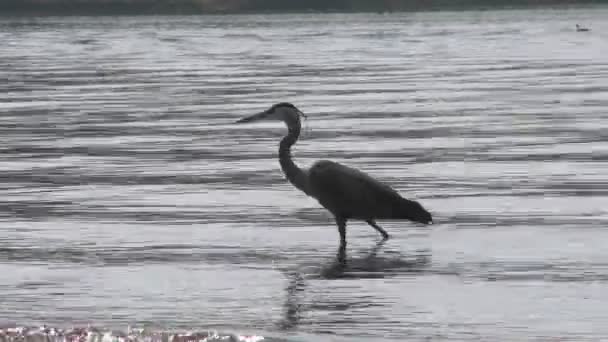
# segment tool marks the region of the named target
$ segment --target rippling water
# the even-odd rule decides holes
[[[608,336],[606,303],[608,299],[608,167],[608,7],[567,10],[458,12],[405,14],[51,18],[0,18],[0,92],[0,223],[0,324],[96,325],[121,329],[130,324],[167,330],[212,329],[262,335],[267,339],[322,340],[524,340],[595,341]],[[304,135],[293,151],[299,165],[310,166],[315,159],[327,158],[357,167],[389,183],[406,196],[417,199],[434,214],[436,224],[430,228],[402,222],[380,222],[394,237],[382,245],[376,232],[361,222],[350,223],[347,266],[336,263],[337,229],[328,213],[285,181],[276,159],[278,141],[286,130],[278,124],[232,125],[232,121],[281,101],[291,101],[308,114]],[[574,33],[575,22],[591,27],[592,32]]]

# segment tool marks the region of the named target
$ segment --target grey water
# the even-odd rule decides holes
[[[311,341],[405,340],[562,341],[599,341],[608,337],[608,96],[608,6],[583,8],[374,14],[320,14],[138,17],[2,17],[0,25],[0,324],[70,326],[94,325],[125,330],[129,325],[181,331],[213,329],[265,336],[266,340]],[[277,159],[278,140],[287,132],[279,122],[235,126],[233,121],[283,101],[292,102],[308,115],[302,137],[293,151],[297,163],[305,168],[318,159],[330,159],[358,168],[394,186],[403,196],[418,200],[435,215],[432,227],[397,221],[379,222],[393,237],[382,244],[379,234],[362,222],[350,222],[346,266],[335,262],[339,236],[330,214],[283,179]],[[591,28],[590,32],[575,32],[575,23]]]

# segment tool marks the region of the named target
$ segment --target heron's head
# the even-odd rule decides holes
[[[416,217],[419,223],[420,222],[426,224],[433,224],[433,219],[431,213],[429,212],[420,205],[420,210]]]
[[[238,123],[243,123],[261,121],[283,121],[289,128],[296,127],[300,127],[301,124],[300,117],[307,117],[291,103],[282,102],[274,105],[267,109],[259,113],[241,119],[235,122]]]
[[[419,202],[411,200],[405,200],[405,204],[406,204],[403,208],[402,212],[404,217],[415,222],[426,224],[433,224],[433,219],[431,213],[424,208]]]

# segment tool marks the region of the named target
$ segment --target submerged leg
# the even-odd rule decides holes
[[[382,234],[384,240],[389,238],[389,235],[384,229],[377,225],[377,223],[372,219],[368,220],[366,220],[367,223],[375,229]]]
[[[347,220],[343,218],[339,217],[336,217],[336,223],[338,226],[338,228],[340,236],[340,247],[345,249],[346,245],[346,224]]]
[[[338,261],[342,264],[346,263],[345,262],[346,256],[346,224],[347,220],[343,218],[337,217],[336,218],[336,223],[338,226],[338,228],[340,236],[340,244],[337,257],[338,257]]]
[[[337,259],[340,264],[345,265],[346,263],[346,246],[341,244],[338,250],[337,257]]]

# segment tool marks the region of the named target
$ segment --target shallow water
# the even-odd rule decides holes
[[[296,341],[415,340],[550,340],[595,341],[608,337],[606,302],[608,298],[608,180],[606,162],[608,158],[608,7],[579,9],[422,13],[188,17],[0,18],[0,79],[0,137],[2,158],[0,178],[0,325],[100,326],[125,330],[128,325],[171,331],[214,329]],[[393,185],[407,197],[417,199],[433,213],[436,223],[428,228],[404,222],[381,221],[393,238],[381,244],[378,233],[359,221],[349,224],[347,266],[335,262],[339,235],[329,213],[286,182],[276,161],[278,141],[286,130],[278,124],[233,125],[234,120],[282,101],[291,101],[309,116],[302,139],[293,152],[302,167],[324,157],[356,167]],[[574,33],[575,22],[593,28],[589,33]]]

